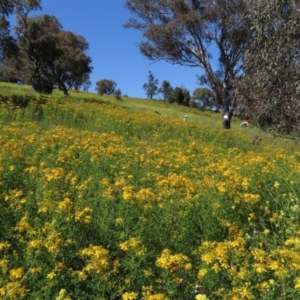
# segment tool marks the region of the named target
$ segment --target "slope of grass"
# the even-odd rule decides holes
[[[222,119],[219,113],[216,113],[208,111],[200,111],[193,108],[189,108],[175,104],[165,103],[162,101],[145,99],[141,99],[124,97],[120,100],[116,99],[114,96],[100,95],[93,93],[70,90],[68,96],[64,96],[62,92],[57,89],[56,88],[51,96],[57,99],[68,99],[74,101],[82,101],[88,103],[104,103],[112,105],[116,107],[121,107],[130,109],[134,111],[139,110],[147,114],[154,114],[161,117],[169,117],[183,120],[184,115],[188,114],[188,121],[191,121],[203,126],[208,125],[222,130]],[[281,138],[276,138],[271,134],[260,129],[251,124],[250,127],[240,127],[241,119],[234,117],[232,120],[232,131],[240,132],[248,136],[251,144],[260,144],[268,146],[284,148],[287,150],[295,150],[299,148],[292,140]],[[0,82],[0,95],[37,95],[26,85],[22,85]],[[159,112],[159,116],[156,112]]]
[[[72,91],[67,98],[55,90],[52,96],[36,95],[23,86],[0,84],[0,142],[0,299],[52,300],[57,299],[127,300],[256,299],[298,299],[300,295],[300,258],[299,254],[300,236],[300,149],[287,147],[283,149],[268,143],[251,144],[254,130],[262,136],[258,129],[239,127],[239,122],[234,120],[232,130],[222,130],[220,116],[214,113],[189,110],[189,122],[182,121],[186,108],[155,101],[125,98],[121,101],[112,97]],[[14,103],[27,103],[26,108],[14,107]]]

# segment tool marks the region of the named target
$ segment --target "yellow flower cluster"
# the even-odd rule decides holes
[[[0,248],[0,298],[22,299],[27,298],[42,299],[43,295],[55,299],[85,299],[88,292],[102,300],[108,296],[125,300],[137,299],[154,300],[181,299],[298,299],[300,290],[300,227],[299,223],[300,203],[300,153],[297,147],[294,151],[261,146],[249,148],[250,142],[247,137],[232,131],[221,131],[215,126],[200,126],[192,121],[185,124],[174,118],[161,117],[125,108],[121,109],[94,99],[90,101],[41,97],[34,100],[27,109],[8,113],[4,107],[0,108],[1,123],[0,176],[1,231]],[[43,118],[34,122],[38,100],[45,100],[46,104],[42,104]]]
[[[89,258],[86,266],[83,271],[89,272],[92,270],[94,270],[99,274],[103,273],[108,265],[109,256],[108,255],[108,251],[102,247],[94,245],[91,245],[87,248],[83,249],[80,251],[80,255],[84,257],[86,256]]]
[[[140,240],[135,237],[133,237],[128,240],[120,244],[120,249],[122,249],[124,251],[128,251],[132,250],[135,251],[136,254],[139,255],[139,256],[144,254],[146,250],[146,249],[143,245]]]
[[[170,272],[173,272],[177,270],[182,268],[187,270],[191,269],[191,266],[189,262],[189,258],[185,255],[181,254],[174,254],[172,255],[169,249],[164,249],[160,257],[157,258],[156,263],[157,266]]]

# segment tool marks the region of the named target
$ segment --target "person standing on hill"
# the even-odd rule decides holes
[[[223,128],[226,129],[230,129],[231,127],[231,121],[233,114],[234,109],[233,106],[230,110],[230,94],[229,92],[230,88],[228,88],[228,86],[225,81],[222,82],[223,96],[223,101],[224,105],[220,111],[223,117]]]
[[[229,112],[224,112],[223,115],[223,128],[228,129],[232,128],[231,127],[231,121],[233,114],[234,108],[231,108]]]

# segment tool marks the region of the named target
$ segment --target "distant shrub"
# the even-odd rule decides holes
[[[119,100],[121,99],[121,96],[122,94],[120,89],[116,89],[114,93],[115,98]]]
[[[117,85],[115,81],[108,79],[103,79],[96,82],[96,89],[98,93],[98,94],[102,95],[104,94],[108,95],[112,95],[114,94],[116,90],[115,91],[116,85]]]

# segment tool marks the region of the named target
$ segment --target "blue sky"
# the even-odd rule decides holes
[[[89,49],[88,54],[92,59],[93,72],[90,76],[92,84],[89,91],[95,93],[96,82],[104,78],[114,80],[117,84],[117,88],[121,88],[122,94],[126,94],[130,97],[142,98],[146,98],[145,92],[142,87],[148,80],[148,71],[152,72],[155,78],[159,80],[159,86],[163,80],[168,80],[173,87],[184,87],[189,90],[191,94],[198,87],[196,75],[203,75],[202,68],[195,68],[172,65],[162,61],[154,63],[140,54],[139,48],[139,44],[142,39],[142,33],[133,29],[125,29],[123,26],[131,15],[128,10],[124,7],[125,0],[42,0],[42,11],[38,11],[37,14],[48,14],[56,16],[62,25],[64,30],[68,30],[85,38],[89,44]]]

